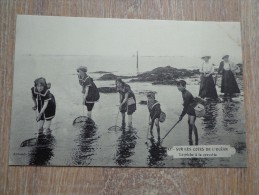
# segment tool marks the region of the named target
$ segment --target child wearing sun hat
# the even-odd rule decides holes
[[[81,66],[77,68],[79,83],[82,87],[83,101],[83,106],[84,104],[87,108],[88,114],[87,112],[87,117],[90,118],[91,118],[92,110],[94,106],[95,103],[99,100],[100,96],[99,91],[93,80],[90,76],[87,75],[87,67],[85,66]]]

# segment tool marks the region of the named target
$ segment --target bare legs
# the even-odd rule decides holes
[[[125,113],[121,113],[122,115],[122,128],[124,129],[126,125],[125,120]]]
[[[195,125],[195,122],[196,118],[197,117],[193,116],[188,115],[188,119],[189,133],[189,144],[192,145],[193,145],[192,134],[192,132],[194,132],[195,138],[195,145],[198,145],[198,134],[197,129]]]
[[[40,120],[39,123],[39,133],[43,133],[43,128],[45,120],[44,122],[44,120]]]
[[[91,119],[92,111],[88,111],[87,113],[87,117]]]
[[[160,130],[159,121],[157,117],[156,119],[151,121],[150,133],[153,138],[153,129],[154,123],[157,129],[158,141],[160,141]]]
[[[47,121],[43,120],[40,120],[39,123],[39,134],[42,134],[43,132],[43,128],[45,121],[46,123],[46,129],[48,133],[51,131],[50,128],[52,120],[45,120]]]
[[[125,119],[125,113],[121,113],[122,115],[122,128],[125,128],[126,124]],[[131,128],[132,126],[132,115],[128,115],[128,127]]]
[[[128,127],[131,128],[132,126],[132,115],[128,115]]]

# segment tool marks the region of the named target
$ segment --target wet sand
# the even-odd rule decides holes
[[[55,96],[57,103],[57,112],[52,125],[52,131],[51,135],[45,134],[38,137],[37,125],[34,112],[31,108],[32,104],[30,93],[30,88],[37,75],[36,73],[26,77],[26,73],[17,73],[17,78],[27,78],[22,80],[14,80],[20,84],[15,86],[13,106],[13,110],[10,151],[10,165],[40,165],[63,166],[109,166],[152,167],[218,167],[222,166],[231,167],[242,167],[246,165],[245,127],[244,118],[244,97],[242,95],[233,99],[235,101],[230,103],[224,102],[220,103],[212,102],[206,102],[206,117],[195,120],[199,135],[199,145],[229,145],[236,148],[237,153],[230,158],[186,159],[174,159],[166,154],[166,149],[175,146],[184,145],[188,145],[188,134],[187,115],[163,141],[162,146],[151,140],[145,145],[148,126],[148,111],[146,106],[138,104],[136,112],[133,115],[133,129],[127,129],[123,131],[109,131],[108,128],[116,124],[116,119],[118,111],[119,98],[119,94],[101,94],[101,98],[94,108],[93,113],[93,118],[96,124],[95,129],[92,126],[84,128],[77,127],[72,125],[74,119],[79,116],[86,115],[86,109],[82,105],[82,96],[76,76],[67,76],[70,71],[68,68],[67,74],[55,74],[48,73],[47,80],[52,83],[51,91]],[[166,121],[160,124],[161,130],[161,137],[163,137],[173,124],[177,121],[182,110],[182,100],[181,93],[177,90],[176,86],[168,86],[152,85],[149,83],[129,83],[136,95],[137,102],[147,99],[141,91],[150,90],[157,92],[156,98],[161,103],[162,109],[167,115]],[[199,86],[194,82],[189,82],[187,87],[194,95],[198,94]],[[114,86],[114,81],[96,81],[97,87],[108,86]],[[30,138],[28,146],[20,147],[21,143]],[[119,114],[117,125],[121,125],[121,117]],[[91,77],[98,78],[101,74],[92,74]],[[153,130],[156,139],[156,129]],[[221,90],[217,87],[218,92]],[[18,88],[22,85],[22,89]]]

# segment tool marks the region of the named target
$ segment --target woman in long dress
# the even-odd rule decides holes
[[[226,99],[233,100],[231,99],[234,93],[240,93],[240,91],[236,81],[235,75],[234,75],[239,69],[239,67],[235,64],[229,60],[229,55],[226,55],[222,57],[223,60],[220,64],[218,72],[220,74],[222,74],[221,91],[221,93],[224,93],[224,98]]]
[[[202,98],[207,98],[214,99],[214,100],[218,99],[218,96],[215,85],[212,75],[214,72],[214,68],[213,64],[209,62],[210,56],[205,56],[201,58],[204,60],[204,61],[201,66],[200,71],[201,75],[200,79],[201,79],[200,85],[199,96]]]

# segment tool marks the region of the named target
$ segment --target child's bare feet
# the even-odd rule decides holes
[[[50,128],[49,128],[47,129],[46,130],[46,134],[51,134],[51,132],[52,132]]]
[[[43,134],[43,127],[42,127],[40,128],[39,129],[39,134]]]

